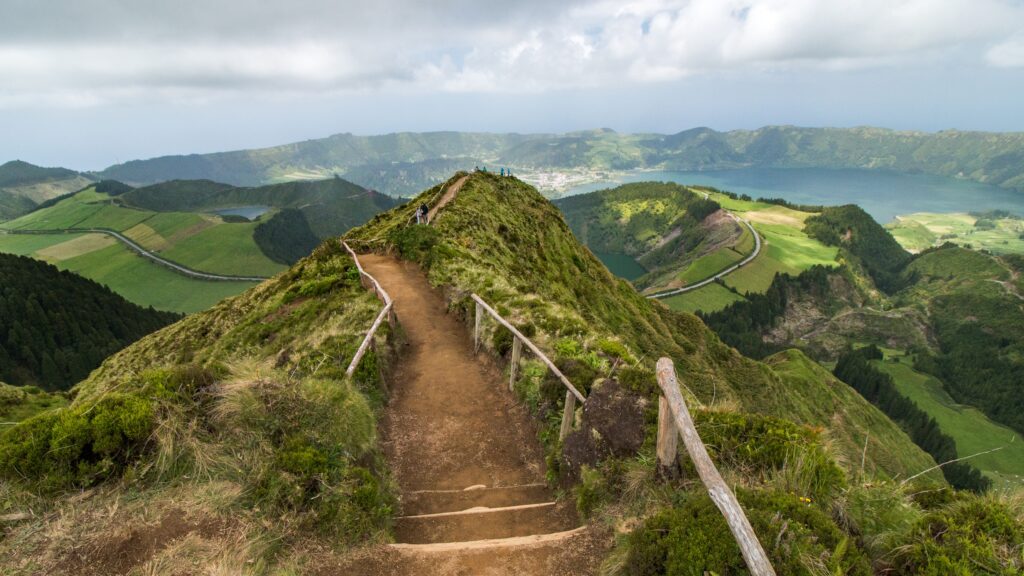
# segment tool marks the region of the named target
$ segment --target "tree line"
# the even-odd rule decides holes
[[[954,439],[942,431],[935,419],[898,391],[892,377],[870,364],[870,360],[882,360],[883,354],[874,344],[860,349],[849,349],[841,355],[833,372],[836,377],[848,384],[902,427],[916,444],[928,453],[940,464],[956,459],[958,455]],[[980,493],[986,491],[991,485],[991,481],[980,473],[978,469],[965,462],[952,462],[941,467],[945,479],[957,489],[965,489]]]

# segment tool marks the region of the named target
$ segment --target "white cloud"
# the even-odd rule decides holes
[[[264,95],[376,90],[398,87],[455,92],[530,91],[668,81],[719,70],[784,72],[795,68],[828,71],[881,66],[913,66],[954,53],[977,58],[973,65],[1024,66],[1024,7],[1016,0],[597,0],[590,2],[498,2],[447,0],[441,3],[406,0],[356,0],[342,5],[328,0],[275,0],[256,3],[236,1],[56,0],[15,4],[0,21],[0,107],[36,102],[79,106],[144,98],[201,99],[227,94]]]
[[[1020,67],[1024,66],[1024,35],[1022,35],[998,44],[992,47],[986,54],[986,59],[991,66],[1002,67]]]

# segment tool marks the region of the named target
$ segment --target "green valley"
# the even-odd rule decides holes
[[[138,190],[107,180],[63,198],[53,199],[25,216],[0,224],[0,251],[36,257],[105,284],[135,303],[164,310],[193,313],[256,285],[256,280],[213,280],[163,266],[136,254],[126,240],[159,257],[193,272],[231,277],[270,277],[313,249],[322,238],[341,233],[394,203],[390,198],[370,193],[340,179],[251,189],[241,189],[215,183],[176,181]],[[218,210],[256,205],[268,207],[254,222],[242,217],[216,214]],[[116,232],[124,237],[120,240],[107,232]]]
[[[950,213],[946,214],[926,213],[916,213],[899,217],[887,226],[894,238],[907,250],[916,253],[949,242],[975,249],[983,249],[997,254],[1012,253],[1024,253],[1024,218],[1002,211],[993,211],[986,213]]]

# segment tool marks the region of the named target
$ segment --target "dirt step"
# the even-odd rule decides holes
[[[567,531],[576,527],[578,522],[570,506],[548,502],[497,508],[474,508],[462,511],[399,517],[395,525],[395,538],[398,543],[421,544],[474,541],[536,535]]]
[[[598,566],[606,554],[610,541],[607,534],[595,532],[592,528],[583,527],[575,530],[540,536],[470,542],[413,545],[407,544],[392,544],[358,551],[341,564],[315,572],[321,576],[453,576],[523,576],[527,575],[548,576],[592,576],[598,572]]]
[[[526,484],[528,485],[493,487],[473,487],[462,490],[427,490],[410,492],[403,495],[402,502],[403,515],[408,516],[467,510],[476,507],[496,508],[527,504],[546,502],[551,500],[551,493],[545,484]]]

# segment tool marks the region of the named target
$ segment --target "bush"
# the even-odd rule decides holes
[[[947,575],[970,575],[982,573],[1010,576],[1024,573],[1024,525],[1019,514],[1014,514],[1010,508],[993,497],[968,496],[927,514],[914,528],[910,544],[898,548],[896,567],[902,573],[932,576]]]
[[[686,494],[680,506],[667,509],[650,518],[627,538],[628,554],[625,572],[631,576],[702,576],[707,573],[722,574],[746,574],[746,566],[725,519],[707,495],[702,492],[698,494]],[[794,496],[769,492],[752,492],[742,491],[736,494],[777,573],[789,575],[834,574],[867,575],[871,573],[866,557],[824,512]]]
[[[809,493],[801,495],[819,498],[830,494],[845,484],[844,473],[827,454],[821,445],[818,433],[811,429],[777,418],[753,414],[730,412],[695,411],[694,422],[712,458],[718,463],[743,470],[746,474],[760,474],[764,476],[786,470],[799,468],[800,477],[797,483]]]
[[[412,225],[393,230],[389,236],[389,240],[395,247],[402,258],[418,262],[422,264],[427,264],[427,256],[438,240],[439,233],[434,227],[425,225]]]
[[[0,435],[0,474],[9,479],[25,479],[45,489],[60,489],[70,487],[86,487],[123,471],[144,449],[144,442],[152,432],[155,424],[154,406],[151,401],[130,394],[110,393],[94,404],[84,404],[40,414],[14,426]]]

